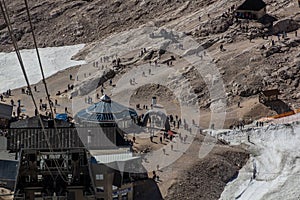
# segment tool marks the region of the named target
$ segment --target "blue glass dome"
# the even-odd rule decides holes
[[[122,120],[128,120],[134,118],[132,117],[137,117],[137,114],[135,110],[124,106],[116,102],[112,101],[110,97],[106,95],[103,95],[100,99],[100,101],[89,107],[78,112],[75,117],[75,120],[80,123],[81,122],[91,122],[96,123],[94,122],[103,123],[116,122]]]

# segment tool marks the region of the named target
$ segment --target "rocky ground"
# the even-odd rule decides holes
[[[201,200],[214,199],[219,199],[222,192],[226,184],[237,177],[238,173],[241,168],[246,162],[249,157],[247,153],[239,148],[235,148],[229,147],[225,145],[217,144],[209,155],[203,159],[196,159],[196,154],[195,157],[190,156],[186,159],[195,159],[194,162],[191,162],[188,168],[183,167],[186,165],[177,165],[179,174],[175,183],[169,188],[169,192],[165,199],[169,200],[174,199],[197,199]],[[183,161],[181,158],[176,164],[183,162],[188,162],[188,160]],[[200,141],[196,141],[196,143]]]
[[[292,1],[266,1],[268,14],[281,22],[273,28],[269,28],[267,23],[258,23],[254,21],[241,20],[237,23],[230,11],[231,6],[240,4],[240,1],[211,1],[207,0],[185,1],[166,0],[162,1],[137,0],[133,1],[98,1],[94,0],[86,1],[48,1],[41,0],[29,3],[39,47],[69,45],[73,44],[94,42],[105,37],[149,23],[159,27],[163,26],[178,31],[183,31],[192,37],[206,49],[213,62],[219,70],[225,85],[228,106],[233,106],[240,102],[246,102],[252,98],[256,98],[260,91],[270,88],[279,88],[282,93],[280,97],[286,105],[292,108],[300,107],[298,87],[299,87],[299,52],[300,37],[295,37],[294,31],[298,29],[300,17],[296,2]],[[18,0],[8,2],[8,8],[13,26],[20,48],[32,48],[32,41],[29,26],[23,1]],[[201,77],[193,75],[193,69],[185,73],[193,85],[194,93],[198,96],[200,108],[209,108],[211,101],[204,83]],[[1,45],[0,50],[5,51],[12,50],[10,39],[2,15],[0,21],[0,39]],[[259,112],[250,111],[240,118],[245,118],[249,121],[262,117]],[[287,32],[288,38],[278,41],[276,33]],[[271,110],[267,105],[265,110],[270,110],[263,115],[271,115],[278,114],[278,110]],[[220,52],[219,47],[222,43],[225,50]],[[227,125],[234,124],[236,120],[230,120]],[[272,38],[275,42],[274,46],[270,45]],[[265,35],[269,35],[268,39],[261,39]],[[251,42],[247,39],[253,38]]]
[[[106,75],[99,69],[89,72],[86,67],[66,70],[48,79],[52,98],[58,98],[60,104],[57,108],[57,112],[62,112],[66,106],[70,106],[69,110],[72,114],[72,104],[69,97],[81,97],[80,92],[94,97],[95,93],[71,81],[66,81],[69,74],[79,74],[81,80],[84,72],[93,74],[85,80],[83,86],[90,86],[91,82],[96,83],[95,91],[99,93],[101,83],[105,82],[104,86],[109,95],[121,100],[125,93],[118,93],[118,88],[122,88],[129,80],[122,82],[122,77],[133,70],[158,60],[159,64],[166,67],[167,60],[174,56],[173,64],[170,72],[160,68],[153,70],[153,75],[141,77],[141,69],[135,77],[138,83],[142,82],[148,79],[158,81],[166,77],[165,88],[156,84],[136,84],[140,88],[127,90],[133,93],[129,101],[132,107],[139,103],[150,104],[150,97],[154,95],[158,97],[162,105],[173,114],[180,114],[178,110],[179,102],[187,102],[190,106],[198,103],[201,113],[200,126],[209,127],[212,106],[219,99],[211,99],[206,82],[206,77],[202,77],[194,66],[176,53],[161,53],[160,48],[165,45],[164,41],[158,40],[152,48],[152,52],[142,57],[138,56],[140,49],[151,46],[140,31],[142,25],[162,27],[166,30],[172,30],[185,33],[201,45],[210,59],[204,61],[207,66],[214,65],[218,71],[223,82],[226,98],[226,116],[225,127],[229,127],[242,120],[249,122],[262,117],[278,114],[285,111],[276,107],[286,106],[292,109],[300,107],[299,81],[300,59],[299,60],[300,37],[295,35],[295,31],[299,29],[300,17],[299,8],[296,1],[288,0],[266,0],[269,15],[277,18],[278,22],[274,22],[274,28],[270,28],[267,24],[254,21],[242,20],[236,21],[228,9],[243,2],[236,0],[196,0],[192,1],[174,0],[136,0],[120,1],[116,0],[64,1],[52,1],[40,0],[29,3],[39,47],[59,46],[83,43],[89,44],[76,58],[85,58],[91,66],[107,53],[114,56],[117,51],[110,51],[117,44],[124,49],[127,43],[133,41],[136,49],[119,55],[121,62],[121,68],[114,68],[114,73],[109,75],[116,84],[116,88],[108,85]],[[189,156],[184,156],[168,170],[164,171],[166,181],[159,185],[167,199],[218,199],[226,183],[236,176],[237,172],[249,157],[244,151],[219,144],[205,159],[194,159]],[[12,22],[20,48],[32,48],[32,43],[29,26],[24,7],[21,0],[17,0],[8,2]],[[281,93],[280,97],[282,104],[274,106],[265,105],[258,102],[258,93],[268,88],[278,88]],[[11,43],[2,16],[0,16],[0,51],[12,51]],[[75,84],[75,90],[67,92],[62,95],[55,97],[57,90],[64,91],[67,84]],[[24,99],[25,107],[30,107],[30,99],[25,98],[18,90],[13,97],[16,103],[18,98]],[[170,90],[176,90],[177,86],[188,93],[178,98]],[[196,46],[190,46],[188,42],[184,46],[185,53],[198,51]],[[45,98],[41,83],[38,83],[38,98]],[[287,32],[287,37],[278,39],[277,34]],[[106,65],[112,68],[112,59]],[[203,139],[199,138],[195,142],[201,143]],[[198,149],[193,149],[189,151],[198,153]],[[130,32],[133,28],[137,28],[137,32]],[[102,43],[102,39],[112,36]],[[28,111],[27,115],[32,115],[33,111]],[[190,86],[185,87],[186,79]],[[237,106],[237,102],[241,102],[241,107]],[[179,169],[175,173],[172,167]],[[222,44],[224,49],[220,50]]]
[[[52,0],[48,1],[44,0],[39,0],[33,2],[29,1],[29,5],[37,37],[39,47],[58,46],[86,43],[92,42],[106,37],[113,33],[115,33],[136,28],[140,25],[153,21],[159,26],[176,19],[183,15],[196,10],[200,7],[208,5],[214,2],[213,0],[201,1],[191,1],[187,4],[185,0],[130,0],[126,1],[116,0],[75,0]],[[7,2],[12,25],[14,29],[20,48],[32,48],[33,46],[25,5],[23,0],[16,0]],[[0,17],[0,35],[1,51],[7,51],[12,50],[11,43],[2,14]]]

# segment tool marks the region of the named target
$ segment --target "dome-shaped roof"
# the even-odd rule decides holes
[[[126,119],[130,119],[137,116],[137,113],[132,109],[124,106],[116,102],[112,101],[110,97],[106,95],[103,95],[100,99],[100,101],[89,107],[80,111],[76,114],[75,119],[78,122],[82,121],[89,122],[113,122],[119,120]]]

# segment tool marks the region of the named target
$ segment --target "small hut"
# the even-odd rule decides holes
[[[270,89],[272,90],[268,90],[262,91],[259,95],[259,102],[261,103],[265,103],[274,101],[278,100],[278,95],[280,95],[280,93],[278,89]]]
[[[246,19],[259,19],[266,15],[266,3],[262,0],[246,0],[245,2],[236,9],[236,17]]]

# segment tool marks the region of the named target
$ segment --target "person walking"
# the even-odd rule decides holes
[[[223,51],[224,49],[224,47],[222,43],[220,46],[220,51]]]

